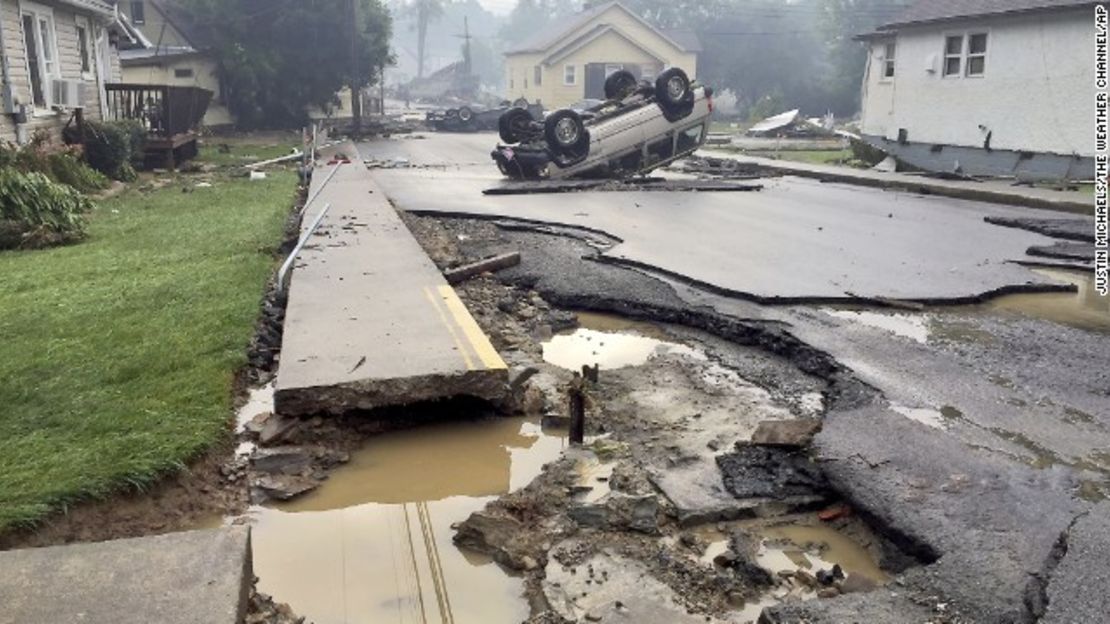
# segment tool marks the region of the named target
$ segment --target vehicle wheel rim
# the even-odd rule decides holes
[[[667,84],[667,89],[669,97],[674,100],[678,100],[684,95],[686,88],[685,82],[680,76],[675,76],[670,79]]]
[[[573,119],[567,118],[557,122],[555,129],[556,139],[563,145],[572,145],[577,142],[579,135],[578,127]]]

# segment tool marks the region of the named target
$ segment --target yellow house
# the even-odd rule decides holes
[[[615,71],[625,69],[643,78],[652,79],[666,68],[680,67],[693,79],[696,75],[700,45],[695,35],[688,31],[669,31],[656,28],[616,1],[588,4],[584,10],[563,22],[545,30],[506,52],[506,71],[507,99],[514,100],[522,98],[550,109],[565,107],[584,98],[603,99],[604,80]]]

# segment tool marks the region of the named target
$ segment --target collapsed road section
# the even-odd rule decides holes
[[[292,415],[323,412],[336,413],[464,395],[493,400],[502,395],[507,377],[506,366],[447,282],[411,235],[363,166],[340,164],[334,174],[316,175],[309,193],[317,198],[305,210],[303,232],[330,205],[327,213],[297,259],[291,276],[283,339],[283,350],[276,381],[275,405],[277,412]]]

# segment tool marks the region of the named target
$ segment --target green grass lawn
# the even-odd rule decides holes
[[[287,155],[295,148],[300,149],[298,138],[286,134],[263,138],[233,138],[211,137],[205,138],[202,142],[197,160],[222,166],[242,166]],[[231,152],[220,150],[221,145],[227,146]]]
[[[245,363],[245,351],[252,335],[263,290],[275,262],[272,252],[277,245],[295,192],[296,176],[290,172],[271,172],[263,182],[217,175],[212,188],[181,192],[197,180],[187,176],[150,194],[133,190],[101,203],[91,219],[89,240],[78,245],[41,251],[0,252],[0,465],[0,531],[39,521],[46,515],[80,499],[102,497],[127,486],[142,487],[218,443],[228,430],[234,372]],[[238,147],[239,155],[252,151]]]

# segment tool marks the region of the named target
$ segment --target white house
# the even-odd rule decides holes
[[[100,120],[106,105],[105,84],[118,81],[120,73],[118,52],[113,31],[116,24],[114,3],[103,0],[0,0],[0,140],[23,143],[41,130],[59,141],[62,129],[79,108],[87,120]]]
[[[863,84],[861,132],[866,140],[911,165],[934,171],[957,171],[974,175],[1012,175],[1024,179],[1091,179],[1094,169],[1094,4],[1087,0],[918,0],[894,21],[861,38],[871,48]]]
[[[616,70],[625,69],[642,78],[651,79],[668,67],[680,67],[692,78],[696,77],[698,54],[702,48],[697,38],[691,31],[659,30],[617,1],[586,2],[582,11],[541,31],[505,53],[507,99],[523,98],[551,109],[564,107],[584,98],[602,98],[605,79]]]

